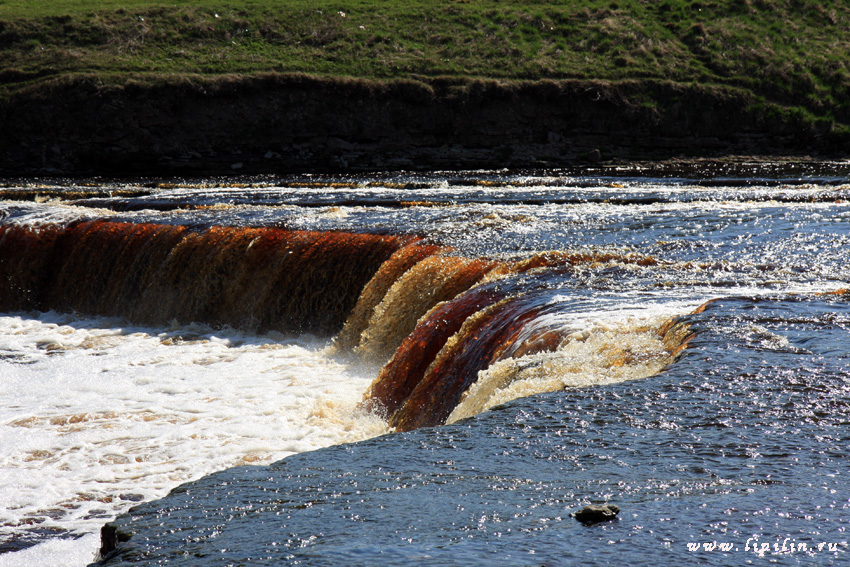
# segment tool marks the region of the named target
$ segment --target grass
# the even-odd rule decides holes
[[[171,74],[219,75],[291,72],[376,79],[432,77],[484,77],[505,80],[578,79],[615,81],[645,79],[714,85],[747,90],[759,99],[795,108],[818,119],[850,124],[850,4],[840,0],[590,0],[586,1],[410,0],[321,2],[302,0],[157,1],[153,0],[0,0],[0,82],[7,93],[30,83],[66,74],[94,74],[104,81],[123,81],[128,76]]]

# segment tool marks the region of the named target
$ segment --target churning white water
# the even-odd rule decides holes
[[[555,352],[499,361],[484,371],[449,420],[461,419],[508,400],[542,391],[641,378],[658,372],[670,359],[653,328],[713,297],[810,294],[845,289],[849,185],[699,187],[675,183],[550,186],[546,179],[510,178],[498,187],[436,183],[419,191],[361,186],[344,190],[274,187],[253,190],[205,188],[154,193],[121,213],[69,205],[9,205],[9,224],[64,224],[78,218],[110,216],[132,221],[285,227],[306,230],[412,230],[450,244],[466,256],[509,254],[529,255],[544,250],[587,250],[656,257],[659,265],[612,262],[576,267],[560,301],[587,301],[576,309],[559,311],[571,333]],[[30,312],[0,314],[0,566],[83,566],[94,560],[102,525],[138,502],[159,498],[180,484],[232,466],[270,463],[292,454],[387,433],[387,423],[357,407],[378,372],[336,355],[327,338],[256,335],[195,325],[162,328],[131,326],[124,320]],[[158,211],[159,206],[193,200],[197,208]],[[357,197],[362,203],[337,206]],[[423,206],[404,204],[415,197]]]
[[[0,539],[29,527],[41,534],[68,534],[22,551],[0,554],[0,565],[84,565],[94,559],[101,524],[138,501],[160,497],[182,482],[231,466],[266,463],[300,452],[377,435],[385,431],[386,423],[356,409],[371,379],[326,354],[327,341],[305,337],[289,340],[281,336],[247,336],[232,330],[219,331],[196,325],[161,330],[126,326],[119,320],[83,319],[51,312],[0,316],[0,495]]]
[[[119,319],[77,317],[53,312],[0,315],[0,491],[4,499],[0,519],[0,537],[22,543],[21,532],[49,538],[20,551],[0,554],[0,566],[83,566],[94,560],[102,525],[137,502],[161,498],[177,485],[228,467],[268,463],[296,453],[387,433],[386,421],[357,407],[377,371],[336,356],[328,340],[307,336],[288,338],[276,333],[260,336],[196,325],[160,329],[132,326]],[[653,329],[667,318],[697,305],[691,301],[662,305],[642,305],[615,312],[586,313],[563,323],[575,328],[570,340],[555,352],[507,360],[482,373],[482,379],[453,414],[451,421],[475,414],[509,399],[570,386],[600,384],[642,378],[660,370],[670,359]],[[617,354],[642,360],[623,365]],[[611,357],[612,342],[621,349]]]

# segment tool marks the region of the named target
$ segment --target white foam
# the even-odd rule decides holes
[[[198,326],[177,327],[166,332],[138,327],[121,327],[119,321],[103,319],[78,320],[66,315],[0,316],[0,492],[3,496],[0,524],[0,539],[24,531],[26,523],[38,522],[38,528],[67,530],[75,534],[98,532],[102,524],[139,501],[161,497],[178,484],[235,465],[268,463],[298,452],[371,437],[386,432],[385,422],[356,409],[372,378],[326,355],[327,341],[308,338],[280,341]],[[54,543],[2,556],[3,561],[15,561],[43,549],[46,554],[64,544]],[[88,564],[97,545],[62,565]]]
[[[554,352],[546,352],[498,361],[479,373],[478,378],[449,416],[446,423],[453,423],[509,401],[530,395],[572,388],[603,385],[645,378],[656,374],[673,361],[657,329],[674,314],[660,316],[604,320],[598,319],[594,322],[573,322],[562,328],[570,333]]]
[[[92,551],[99,547],[99,536],[95,534],[89,534],[75,539],[52,539],[45,542],[15,553],[8,553],[0,555],[0,567],[68,567],[76,565],[85,565],[95,560],[96,553]]]
[[[110,210],[78,207],[59,202],[54,202],[49,205],[36,205],[32,203],[20,202],[6,202],[0,201],[0,218],[10,208],[16,209],[16,213],[3,222],[7,225],[28,226],[35,224],[47,225],[51,224],[64,225],[84,218],[113,216],[117,214]]]

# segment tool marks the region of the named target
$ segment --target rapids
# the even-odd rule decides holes
[[[95,558],[98,528],[139,502],[156,516],[156,500],[180,484],[239,464],[262,468],[289,455],[390,434],[369,447],[410,458],[409,443],[428,445],[437,433],[400,433],[431,426],[464,427],[485,448],[493,431],[532,408],[543,439],[571,412],[562,396],[605,400],[633,381],[643,397],[697,379],[688,373],[700,356],[723,361],[705,403],[724,405],[723,383],[747,366],[752,376],[796,370],[776,353],[809,355],[805,384],[829,383],[826,406],[841,408],[848,403],[847,299],[850,220],[848,164],[757,165],[700,170],[601,169],[581,172],[388,174],[357,178],[315,176],[194,181],[7,183],[0,193],[0,326],[0,440],[2,444],[0,564],[85,564]],[[643,419],[680,423],[691,409],[684,389],[668,412],[626,406],[595,426],[619,431],[632,413],[649,412]],[[507,498],[508,508],[544,505],[562,488],[579,500],[600,498],[575,486],[545,487],[536,505],[531,494]],[[464,537],[434,526],[431,535],[405,535],[423,554]],[[662,499],[641,479],[656,461],[648,453],[628,483],[634,501]],[[572,460],[569,450],[543,443],[532,456]],[[544,482],[521,465],[512,482]],[[279,490],[309,490],[293,474]],[[389,533],[376,545],[404,556]],[[187,505],[228,509],[230,502],[200,500]],[[764,422],[735,415],[740,427],[764,428]],[[352,475],[367,485],[371,473],[352,464]],[[324,530],[357,539],[358,535],[332,523]],[[523,533],[528,514],[519,514],[510,524]],[[467,559],[482,562],[489,539]],[[512,466],[527,453],[502,453]],[[137,556],[155,562],[158,551],[148,549]],[[358,555],[353,547],[340,552],[347,563]],[[847,495],[836,495],[833,505],[847,508]],[[382,563],[366,551],[362,564]],[[752,310],[770,312],[766,319],[747,315]],[[173,534],[186,519],[175,514]],[[505,515],[481,503],[482,513]],[[122,515],[120,529],[136,530]],[[696,414],[711,420],[707,406]]]

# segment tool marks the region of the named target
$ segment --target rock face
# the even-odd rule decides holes
[[[517,83],[452,78],[393,81],[389,82],[294,75],[264,75],[247,77],[168,77],[106,85],[91,77],[66,77],[23,87],[0,102],[0,120],[4,133],[0,142],[0,174],[99,174],[110,175],[237,174],[453,168],[552,167],[610,159],[662,159],[679,156],[707,156],[736,154],[787,155],[847,151],[850,141],[837,134],[781,118],[777,108],[756,105],[745,92],[663,82],[626,82],[548,81]]]
[[[613,520],[619,514],[620,510],[618,506],[613,504],[606,504],[604,505],[588,505],[573,514],[576,520],[584,524],[593,524]]]
[[[128,542],[132,535],[126,532],[117,530],[114,525],[108,523],[101,527],[101,546],[97,554],[96,562],[105,561],[112,556],[118,548],[120,544]]]

